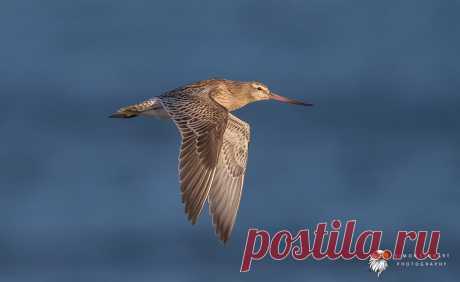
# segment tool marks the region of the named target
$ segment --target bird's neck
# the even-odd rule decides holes
[[[233,111],[238,109],[248,104],[250,102],[243,99],[235,99],[235,97],[223,95],[217,95],[213,96],[213,98],[216,102],[224,107],[229,111]]]
[[[215,101],[224,107],[229,111],[233,111],[245,106],[246,105],[251,102],[248,95],[244,95],[241,91],[231,91],[233,90],[228,88],[226,89],[222,89],[219,91],[215,91],[212,97]]]

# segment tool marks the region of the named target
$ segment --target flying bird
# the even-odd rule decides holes
[[[230,113],[250,103],[263,100],[275,100],[285,103],[308,106],[313,104],[287,98],[270,91],[268,87],[262,83],[255,81],[248,82],[220,79],[209,79],[186,85],[140,103],[121,108],[110,116],[114,118],[130,118],[138,116],[151,116],[166,119],[171,119],[177,127],[181,136],[181,142],[179,158],[179,173],[182,201],[185,205],[185,212],[192,224],[195,224],[207,199],[209,208],[216,234],[224,243],[228,240],[233,228],[240,202],[248,155],[248,145],[250,141],[250,128],[249,124]]]

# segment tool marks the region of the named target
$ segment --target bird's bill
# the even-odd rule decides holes
[[[292,99],[279,95],[275,93],[271,92],[270,99],[285,103],[298,105],[307,106],[313,106],[313,104],[312,103],[308,103],[298,100]]]

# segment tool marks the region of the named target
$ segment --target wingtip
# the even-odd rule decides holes
[[[220,238],[223,245],[226,246],[228,245],[229,239],[230,238]]]
[[[230,234],[216,232],[216,234],[221,242],[225,246],[227,245],[230,239]]]
[[[186,210],[185,213],[186,211],[188,222],[189,220],[191,224],[194,225],[196,224],[198,220],[198,216],[194,216]]]

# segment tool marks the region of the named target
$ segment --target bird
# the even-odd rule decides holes
[[[264,84],[258,81],[241,81],[222,79],[208,79],[199,81],[168,91],[163,94],[146,100],[140,103],[123,107],[109,116],[113,118],[133,118],[139,116],[156,117],[162,119],[172,120],[180,133],[181,141],[178,166],[182,201],[185,206],[185,212],[192,225],[196,223],[206,201],[208,202],[209,209],[216,235],[225,244],[229,239],[233,229],[240,203],[248,156],[248,146],[250,142],[250,124],[230,113],[252,102],[267,100],[274,100],[285,103],[306,106],[312,106],[313,104],[281,96],[272,91]]]

